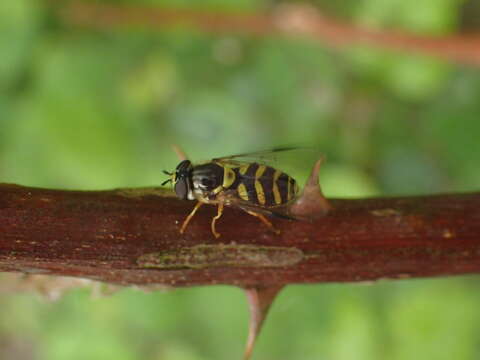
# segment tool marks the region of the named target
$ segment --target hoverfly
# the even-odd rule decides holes
[[[184,200],[198,200],[196,205],[181,226],[180,233],[184,232],[188,224],[199,208],[204,204],[218,205],[217,215],[213,217],[211,224],[211,231],[217,239],[220,235],[216,230],[216,222],[223,214],[224,206],[235,206],[258,218],[274,232],[279,233],[265,216],[274,216],[286,218],[291,218],[281,210],[297,196],[299,189],[297,183],[291,176],[279,170],[260,162],[249,162],[241,159],[254,158],[264,158],[273,153],[296,149],[289,147],[259,152],[240,154],[213,159],[205,163],[196,165],[192,164],[190,160],[183,160],[177,166],[174,172],[162,171],[171,177],[161,184],[162,186],[172,181],[177,197]]]

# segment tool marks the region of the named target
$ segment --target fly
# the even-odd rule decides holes
[[[265,216],[273,216],[290,218],[284,211],[285,207],[297,197],[299,188],[295,179],[278,169],[259,162],[244,160],[255,158],[262,160],[278,152],[293,150],[296,148],[287,147],[258,152],[233,155],[214,159],[202,164],[194,164],[189,160],[184,160],[180,162],[173,173],[165,171],[163,172],[171,177],[161,185],[172,182],[177,197],[184,200],[194,200],[198,202],[184,221],[180,229],[180,233],[184,233],[187,226],[199,208],[204,204],[217,205],[217,215],[212,218],[211,229],[214,236],[217,238],[221,236],[216,230],[216,221],[222,216],[225,205],[240,208],[249,214],[258,218],[273,231],[278,234],[279,232]]]

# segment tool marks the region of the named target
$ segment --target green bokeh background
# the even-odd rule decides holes
[[[157,185],[165,179],[160,170],[173,168],[177,161],[169,146],[177,142],[197,160],[286,144],[307,144],[319,148],[328,158],[320,179],[328,197],[348,197],[424,194],[478,190],[480,179],[480,71],[417,55],[356,46],[336,52],[310,39],[298,37],[207,34],[189,26],[159,30],[124,26],[96,30],[67,23],[49,8],[46,1],[1,0],[0,11],[0,181],[50,188],[95,189]],[[258,343],[254,359],[274,360],[475,359],[480,358],[480,294],[477,276],[446,279],[382,281],[373,285],[343,284],[290,286],[277,300]],[[75,290],[52,304],[31,295],[3,295],[0,299],[0,359],[59,359],[171,360],[240,359],[247,330],[247,303],[240,289],[221,286],[148,293],[127,288],[109,297],[92,298],[87,290]],[[404,29],[418,34],[436,36],[460,30],[463,0],[352,0],[335,3],[317,0],[319,7],[350,22],[380,28]],[[273,2],[213,0],[202,2],[148,0],[141,2],[154,7],[166,6],[211,11],[264,11]],[[288,164],[299,179],[304,177],[312,161],[303,158]]]

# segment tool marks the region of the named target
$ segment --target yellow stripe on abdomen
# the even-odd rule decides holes
[[[224,166],[224,170],[223,185],[222,183],[223,188],[228,189],[235,181],[236,177],[235,173],[231,168]]]
[[[255,183],[255,190],[257,195],[257,199],[259,203],[259,204],[264,205],[266,200],[265,198],[265,194],[263,188],[263,187],[260,182],[261,181],[256,180]]]
[[[246,165],[243,165],[239,167],[239,173],[243,175],[245,175],[247,171],[250,166],[250,164]]]
[[[240,198],[246,201],[250,200],[249,199],[248,193],[245,184],[241,183],[240,183],[237,188],[237,191]]]
[[[274,200],[277,205],[281,204],[282,202],[281,196],[277,181],[278,181],[278,179],[282,173],[281,171],[277,170],[276,169],[274,174],[273,181],[273,185],[272,189],[274,197]]]
[[[264,173],[266,169],[266,166],[264,165],[259,165],[257,171],[256,169],[255,178],[257,181]]]

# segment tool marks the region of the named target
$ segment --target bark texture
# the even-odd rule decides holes
[[[260,285],[264,287],[296,283],[340,282],[364,281],[385,278],[405,278],[462,274],[480,272],[480,193],[415,197],[344,200],[330,200],[333,208],[329,214],[313,223],[280,219],[272,219],[281,234],[274,234],[255,218],[237,209],[227,208],[216,229],[223,235],[217,240],[211,233],[210,221],[216,212],[214,206],[204,206],[192,221],[184,235],[179,234],[180,225],[193,206],[193,202],[177,200],[167,191],[160,189],[122,189],[110,191],[66,191],[41,189],[3,184],[0,188],[0,270],[28,273],[83,277],[118,284],[184,286],[218,284],[228,284],[248,287]]]

